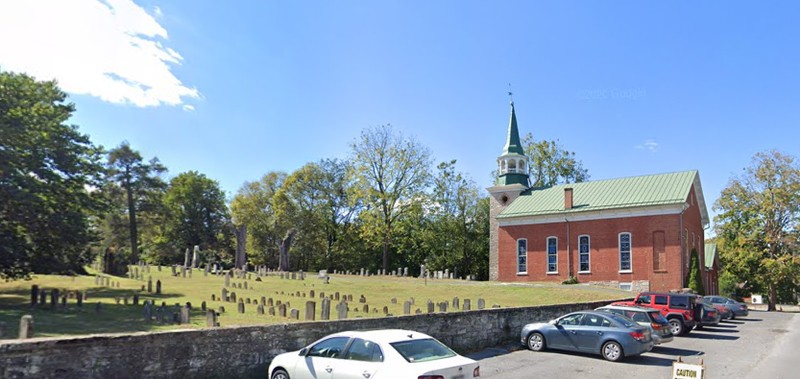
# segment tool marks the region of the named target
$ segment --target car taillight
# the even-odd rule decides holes
[[[716,314],[716,312],[714,311],[710,311],[709,314],[709,316],[714,317]]]
[[[651,327],[655,330],[657,331],[661,329],[662,327],[662,325],[654,322],[655,323],[651,323]]]
[[[645,338],[645,336],[643,332],[634,331],[629,333],[635,340],[639,341],[643,341]]]
[[[473,377],[480,377],[480,367],[476,367],[473,371]]]
[[[443,379],[445,378],[441,375],[421,375],[423,376],[418,376],[418,379]]]

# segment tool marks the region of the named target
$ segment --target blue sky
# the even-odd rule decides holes
[[[29,72],[42,79],[57,78],[78,108],[72,121],[97,144],[112,148],[126,140],[147,158],[156,156],[175,174],[194,169],[218,181],[230,198],[245,183],[273,170],[292,171],[306,163],[326,158],[346,158],[361,129],[388,123],[430,148],[437,162],[457,158],[457,168],[486,188],[504,143],[509,113],[508,82],[512,87],[521,134],[532,133],[538,139],[556,139],[583,161],[593,180],[695,169],[699,170],[709,211],[729,179],[750,164],[754,153],[774,148],[797,157],[800,120],[800,2],[672,1],[212,1],[88,0],[4,0],[0,23],[0,68]]]

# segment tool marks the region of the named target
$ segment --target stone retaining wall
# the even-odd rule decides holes
[[[232,327],[156,332],[148,332],[0,341],[0,378],[165,378],[172,377],[217,378],[265,377],[268,364],[273,357],[282,352],[296,350],[328,334],[346,330],[393,328],[416,330],[434,336],[460,353],[464,353],[518,341],[521,328],[526,323],[548,320],[572,311],[590,309],[607,304],[611,301],[527,307],[490,309],[391,317],[309,322],[258,326]]]

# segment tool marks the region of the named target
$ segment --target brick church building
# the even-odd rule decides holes
[[[573,276],[580,282],[638,291],[668,291],[686,287],[692,252],[697,253],[707,293],[716,292],[717,265],[705,257],[704,229],[708,228],[709,220],[698,171],[687,171],[566,184],[534,189],[529,184],[528,159],[521,145],[513,101],[506,142],[498,160],[498,174],[494,185],[487,189],[490,194],[490,280],[506,282],[562,282]]]

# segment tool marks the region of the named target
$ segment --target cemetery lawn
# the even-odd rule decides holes
[[[245,314],[239,314],[235,303],[219,301],[225,284],[224,276],[204,275],[204,271],[195,268],[191,277],[172,276],[170,267],[151,266],[149,273],[145,272],[141,281],[124,277],[110,277],[111,286],[96,285],[95,275],[79,276],[35,275],[32,280],[0,282],[0,339],[16,339],[21,316],[29,314],[34,317],[34,337],[165,330],[206,327],[206,315],[201,310],[201,303],[206,302],[207,307],[218,311],[224,307],[218,319],[222,327],[241,325],[258,325],[304,321],[306,302],[312,300],[316,302],[316,321],[321,319],[321,295],[330,296],[338,292],[340,296],[352,295],[353,301],[349,302],[348,318],[367,317],[384,317],[383,309],[387,306],[389,315],[403,315],[405,301],[413,299],[412,314],[419,310],[427,313],[427,301],[431,300],[435,304],[448,301],[448,312],[453,312],[453,300],[457,297],[462,308],[465,299],[470,299],[472,311],[478,308],[478,299],[484,299],[486,308],[496,305],[503,307],[514,307],[618,299],[632,297],[630,292],[584,285],[561,285],[548,283],[516,284],[454,280],[442,280],[384,276],[330,275],[330,282],[326,284],[314,274],[306,274],[305,280],[284,279],[273,273],[257,281],[254,273],[249,280],[232,278],[226,291],[236,293],[237,298],[250,299],[250,304],[245,303]],[[191,324],[178,325],[145,320],[143,304],[144,300],[154,300],[157,307],[165,303],[170,313],[178,311],[177,305],[192,303]],[[69,298],[65,308],[60,303],[51,308],[49,294],[46,305],[31,306],[31,285],[38,285],[41,290],[84,291],[88,297],[80,308],[74,298]],[[256,309],[261,297],[290,304],[288,309],[299,309],[300,321],[278,316],[277,306],[274,315],[269,315],[269,307],[265,306],[265,314],[258,315]],[[330,317],[337,320],[336,300],[332,300]],[[156,280],[161,280],[162,292],[159,296],[155,294]],[[145,289],[151,276],[153,293]],[[139,306],[132,305],[135,293],[139,298]],[[362,294],[366,299],[366,303],[358,302]],[[370,308],[368,313],[363,312],[365,304]],[[97,302],[101,311],[96,312]],[[309,297],[314,290],[314,298]]]

